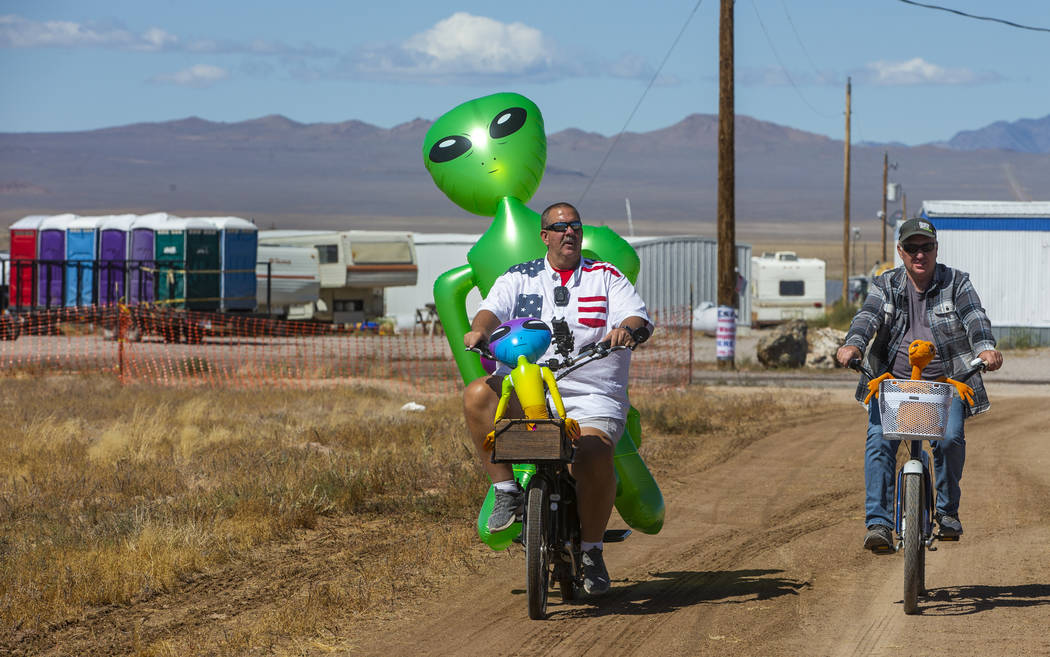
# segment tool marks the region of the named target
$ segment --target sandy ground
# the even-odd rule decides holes
[[[989,374],[993,410],[967,422],[968,452],[962,499],[963,540],[927,553],[927,585],[933,595],[920,601],[920,615],[906,616],[902,611],[903,556],[875,556],[862,549],[864,411],[851,399],[855,376],[840,370],[809,386],[803,379],[794,394],[815,403],[809,416],[755,436],[720,435],[689,450],[682,460],[655,473],[668,503],[666,525],[657,536],[636,535],[606,551],[614,589],[603,599],[565,603],[552,592],[548,621],[528,620],[523,553],[517,545],[503,553],[486,552],[479,567],[382,609],[370,609],[329,631],[339,639],[298,643],[294,655],[554,655],[675,657],[680,655],[878,657],[938,655],[951,656],[1050,656],[1050,561],[1045,556],[1050,539],[1050,406],[1049,384],[996,382]],[[98,655],[144,654],[141,647],[219,633],[237,617],[271,613],[275,601],[330,577],[331,557],[368,529],[335,522],[288,545],[269,546],[241,562],[193,578],[177,588],[126,606],[98,609],[58,627],[29,653],[6,641],[7,654]],[[1050,349],[1007,353],[1003,376],[1045,379]],[[752,400],[757,414],[769,389],[753,386],[719,387],[718,391]],[[745,351],[757,336],[745,336],[738,349]]]
[[[875,556],[862,549],[862,411],[836,392],[810,392],[826,400],[822,411],[743,446],[725,460],[703,467],[703,456],[660,477],[668,503],[667,523],[660,535],[633,537],[606,552],[615,588],[601,601],[564,604],[554,593],[548,621],[528,621],[521,551],[507,555],[460,586],[415,602],[395,618],[360,625],[354,654],[369,655],[743,655],[844,657],[910,655],[1050,655],[1050,563],[1044,557],[1050,535],[1050,448],[1044,431],[1050,416],[1044,397],[999,397],[994,412],[968,423],[969,444],[962,516],[966,532],[960,543],[944,544],[927,555],[927,584],[934,597],[920,601],[921,614],[907,617],[902,611],[903,557]]]

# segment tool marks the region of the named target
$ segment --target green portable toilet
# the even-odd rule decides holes
[[[183,308],[192,310],[217,311],[220,303],[220,265],[219,230],[210,222],[164,215],[154,223],[157,278],[156,285],[156,303],[175,308]]]

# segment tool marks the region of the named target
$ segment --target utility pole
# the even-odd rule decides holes
[[[886,262],[887,258],[887,240],[886,227],[888,222],[887,209],[888,166],[888,152],[884,152],[884,161],[882,185],[882,254],[880,262]]]
[[[844,172],[844,218],[843,251],[842,298],[843,304],[848,303],[848,281],[850,266],[850,255],[849,251],[850,235],[850,148],[851,144],[850,129],[851,107],[851,79],[848,76],[846,90],[845,131]]]
[[[735,172],[734,41],[733,0],[721,0],[719,36],[720,53],[719,66],[719,114],[717,215],[718,237],[717,257],[718,275],[717,285],[718,321],[716,331],[716,356],[719,369],[735,369],[736,309],[738,305],[736,256],[735,247]]]

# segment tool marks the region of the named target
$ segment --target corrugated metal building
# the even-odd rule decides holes
[[[717,240],[693,235],[626,238],[635,248],[640,257],[641,265],[636,287],[650,310],[689,308],[690,284],[693,285],[693,309],[703,302],[717,303]],[[749,326],[751,322],[751,301],[746,284],[751,281],[751,246],[737,243],[737,268],[745,284],[739,292],[738,311],[738,326]],[[685,319],[691,322],[691,310]]]
[[[705,301],[715,302],[717,298],[717,241],[709,238],[687,235],[679,236],[626,238],[638,252],[641,263],[637,288],[650,310],[668,311],[677,308],[689,308],[689,283],[694,285],[694,307]],[[433,283],[440,274],[467,261],[467,252],[480,239],[480,234],[441,234],[413,233],[419,267],[417,285],[385,289],[386,313],[396,318],[399,328],[408,330],[415,325],[417,309],[421,310],[433,302]],[[751,246],[737,244],[737,261],[744,280],[749,282],[751,270]],[[751,311],[750,300],[745,288],[740,295],[739,320],[741,326],[750,324]],[[467,296],[467,314],[472,318],[482,298],[476,289]],[[683,320],[689,322],[690,312],[683,315]]]
[[[920,215],[931,221],[937,230],[939,262],[968,273],[987,311],[997,337],[1003,344],[1050,344],[1050,202],[944,201],[925,201]]]

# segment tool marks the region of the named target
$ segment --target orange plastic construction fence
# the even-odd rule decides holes
[[[241,316],[231,313],[206,313],[142,306],[129,308],[115,305],[103,307],[72,307],[15,315],[0,315],[0,374],[109,373],[125,382],[180,383],[231,386],[304,386],[348,380],[433,392],[454,392],[463,385],[444,336],[409,333],[386,334],[382,331],[311,322],[298,322]],[[652,339],[633,354],[631,378],[633,382],[676,384],[688,382],[691,363],[689,311],[685,308],[653,314],[658,328]]]

